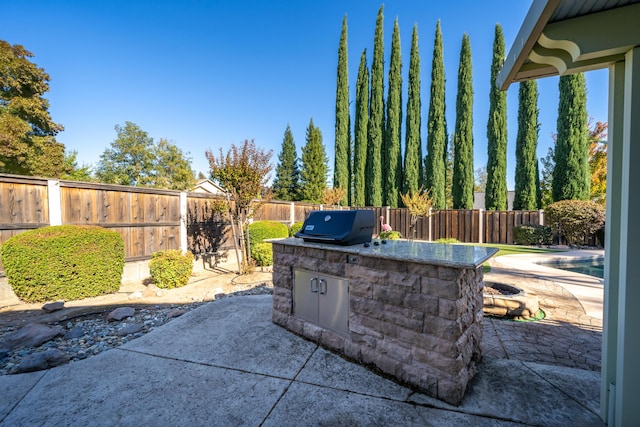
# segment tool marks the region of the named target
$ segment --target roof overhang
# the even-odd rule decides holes
[[[589,0],[585,1],[565,0],[534,0],[531,7],[497,78],[497,84],[501,90],[506,90],[512,82],[516,82],[554,75],[563,75],[603,68],[623,59],[625,53],[632,48],[640,45],[640,0]]]

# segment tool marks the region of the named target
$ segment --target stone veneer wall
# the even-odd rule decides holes
[[[273,282],[274,286],[272,318],[273,322],[366,365],[373,365],[381,371],[432,396],[454,405],[460,405],[469,381],[476,374],[476,366],[481,356],[483,304],[482,287],[482,267],[466,269],[384,259],[374,256],[352,256],[343,252],[305,247],[287,246],[273,242],[274,259]],[[349,282],[349,332],[347,336],[328,330],[293,316],[293,269],[303,269],[347,278]]]

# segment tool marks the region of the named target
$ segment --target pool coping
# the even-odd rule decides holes
[[[562,287],[573,294],[583,307],[585,314],[603,320],[603,298],[604,280],[599,278],[580,273],[554,268],[548,264],[570,261],[595,260],[604,258],[604,250],[584,250],[571,250],[564,252],[551,252],[540,254],[521,254],[505,255],[493,258],[490,263],[492,267],[517,270],[545,280],[549,280]]]

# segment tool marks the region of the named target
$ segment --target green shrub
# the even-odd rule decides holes
[[[154,284],[160,288],[169,289],[180,287],[187,285],[189,279],[192,273],[193,267],[193,255],[190,251],[184,254],[179,250],[167,250],[155,252],[149,262],[149,268]]]
[[[434,241],[434,243],[449,244],[455,244],[460,243],[457,239],[453,238],[441,238]]]
[[[379,233],[379,238],[385,240],[397,240],[401,238],[401,233],[397,231],[392,230],[390,231],[383,231]]]
[[[87,226],[61,225],[63,226],[50,226],[25,232],[6,240],[2,246],[2,260],[8,281],[16,295],[23,301],[31,303],[59,300],[69,301],[117,292],[120,287],[125,257],[123,239],[118,233],[101,227]]]
[[[251,256],[255,261],[257,266],[269,266],[273,264],[273,257],[272,244],[267,242],[263,242],[254,244],[252,249]]]
[[[545,209],[545,222],[550,225],[552,229],[566,238],[569,244],[575,244],[584,240],[592,235],[602,228],[605,222],[605,208],[597,203],[591,201],[575,200],[564,200],[548,205]]]
[[[272,251],[271,244],[262,241],[266,239],[279,238],[284,238],[289,236],[289,229],[285,224],[275,221],[258,221],[249,225],[250,247],[251,256],[255,261],[257,266],[266,266],[272,264]]]
[[[296,233],[302,229],[303,223],[304,222],[294,222],[289,229],[289,237],[293,237]]]
[[[250,244],[252,248],[257,243],[261,243],[266,239],[289,237],[289,229],[285,224],[275,221],[258,221],[249,225]]]
[[[548,245],[552,243],[553,235],[551,227],[537,224],[530,225],[514,226],[513,232],[513,236],[515,244],[522,245]]]

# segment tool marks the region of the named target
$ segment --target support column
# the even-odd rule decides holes
[[[60,180],[48,180],[47,183],[48,207],[49,217],[49,225],[53,226],[58,225],[62,225],[61,201]]]
[[[607,181],[605,239],[604,302],[601,374],[601,398],[600,407],[603,420],[613,426],[615,394],[613,386],[616,381],[617,335],[620,253],[621,194],[623,161],[622,157],[624,120],[624,85],[625,63],[620,62],[612,65],[609,69],[608,141],[607,146]]]
[[[614,239],[619,238],[617,301],[613,299],[615,295],[615,273],[609,272],[609,285],[607,302],[610,307],[605,321],[611,322],[607,327],[604,338],[607,349],[606,360],[607,368],[611,365],[613,341],[608,335],[616,332],[615,353],[615,393],[610,402],[609,419],[613,408],[615,425],[621,426],[632,425],[640,425],[640,406],[637,401],[640,394],[640,342],[638,338],[638,328],[640,328],[640,310],[636,307],[640,301],[640,262],[640,223],[637,219],[637,214],[640,210],[640,170],[637,166],[640,162],[640,96],[640,48],[634,48],[625,55],[624,74],[624,97],[621,144],[620,162],[621,168],[619,206],[620,210],[619,233],[612,229],[611,246],[615,244]],[[602,381],[612,376],[608,369]],[[613,312],[617,305],[617,319]],[[614,194],[612,204],[617,203]],[[617,264],[612,260],[613,268]]]

